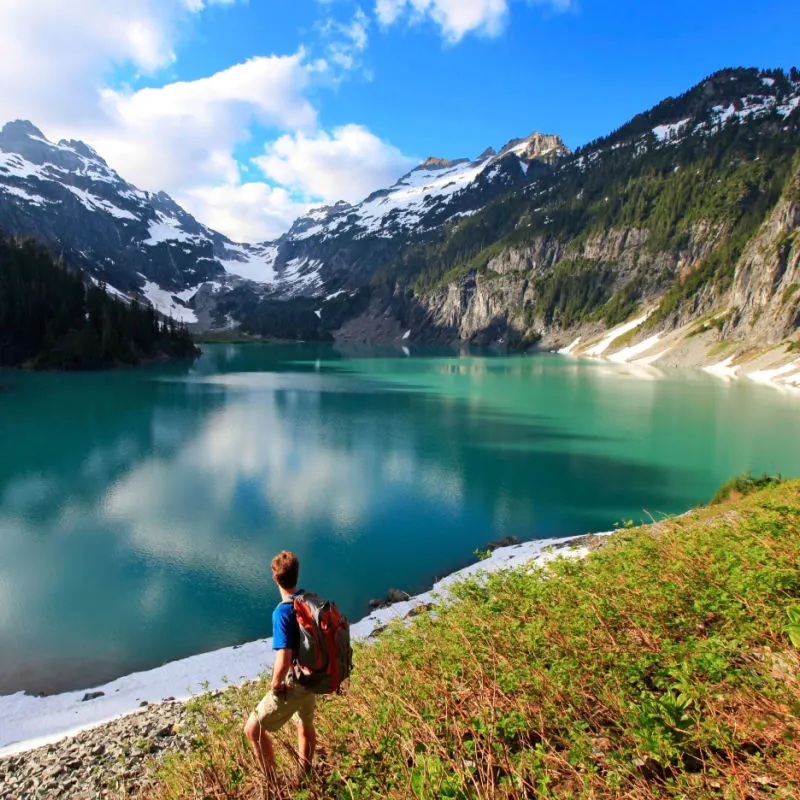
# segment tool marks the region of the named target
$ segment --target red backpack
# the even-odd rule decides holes
[[[349,624],[333,602],[321,598],[310,592],[303,592],[294,597],[293,605],[300,632],[300,642],[296,663],[300,670],[300,683],[314,693],[321,694],[335,693],[352,671],[352,650],[350,640]]]

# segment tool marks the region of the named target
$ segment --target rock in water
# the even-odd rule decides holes
[[[487,543],[487,548],[490,552],[500,548],[518,545],[522,542],[516,537],[512,536],[508,536],[501,539]]]
[[[369,602],[369,608],[374,610],[388,607],[396,603],[403,602],[411,599],[411,597],[408,593],[398,589],[392,588],[387,593],[385,597],[380,599],[371,599]]]

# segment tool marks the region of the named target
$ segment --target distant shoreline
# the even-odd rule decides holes
[[[87,374],[116,371],[129,371],[160,364],[184,361],[193,361],[203,356],[203,350],[197,346],[197,351],[194,355],[184,356],[171,356],[164,353],[153,357],[140,360],[137,364],[118,362],[89,368],[47,367],[43,368],[37,367],[28,362],[17,364],[0,364],[0,370],[5,370],[19,372],[47,374],[66,374],[70,373]],[[12,390],[12,385],[0,383],[0,393]]]
[[[227,332],[223,331],[206,331],[204,332],[190,332],[193,341],[197,344],[218,344],[216,343],[228,344],[274,343],[294,341],[295,340],[283,340],[248,334],[236,331]]]

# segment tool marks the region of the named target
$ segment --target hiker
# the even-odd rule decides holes
[[[280,592],[281,600],[273,612],[273,649],[276,653],[270,690],[263,698],[245,724],[244,731],[265,774],[273,775],[275,767],[274,747],[269,734],[278,731],[291,717],[296,725],[298,739],[298,751],[301,767],[306,772],[310,771],[316,745],[316,731],[314,725],[315,693],[301,684],[296,662],[300,646],[300,631],[294,608],[294,599],[302,593],[297,588],[299,573],[299,561],[293,553],[284,550],[272,560],[272,577]]]

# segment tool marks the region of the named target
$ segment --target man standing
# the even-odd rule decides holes
[[[270,735],[281,728],[291,717],[295,723],[298,737],[298,750],[301,767],[306,772],[310,770],[316,745],[316,731],[314,725],[315,694],[302,686],[295,678],[294,665],[300,642],[300,632],[293,605],[294,598],[298,595],[299,561],[293,553],[284,551],[273,559],[271,566],[273,578],[280,592],[281,601],[273,612],[273,648],[276,654],[270,691],[265,695],[247,721],[244,730],[261,768],[269,776],[274,775],[275,763],[274,748]]]

